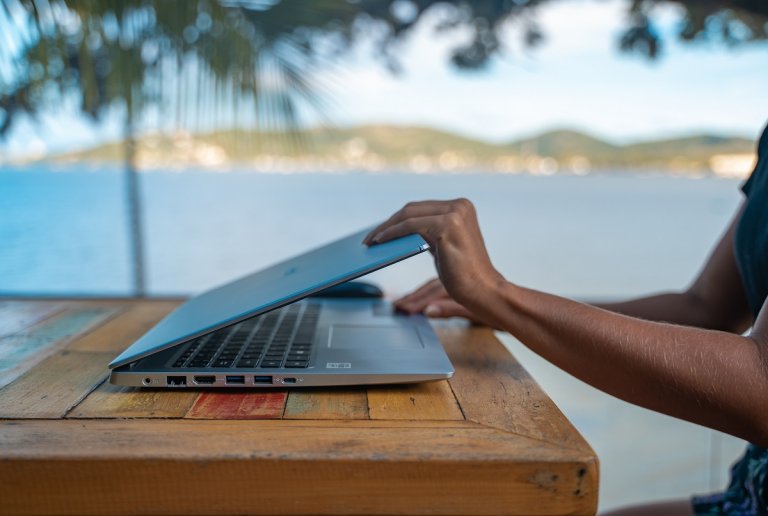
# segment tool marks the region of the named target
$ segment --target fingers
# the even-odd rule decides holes
[[[412,202],[407,204],[400,210],[394,214],[387,220],[376,227],[364,238],[363,242],[367,245],[371,245],[384,240],[378,239],[374,243],[374,238],[381,233],[384,229],[402,222],[408,219],[448,213],[451,209],[451,201],[422,201],[418,202]]]
[[[435,301],[426,306],[424,310],[425,315],[432,318],[440,318],[461,317],[472,320],[474,319],[473,314],[463,306],[452,299],[448,298]]]
[[[386,226],[377,233],[372,236],[370,240],[373,244],[384,242],[412,234],[419,234],[431,247],[435,247],[435,243],[439,234],[442,229],[443,215],[431,215],[427,216],[414,217]]]
[[[447,297],[448,295],[445,289],[439,279],[433,279],[420,287],[415,291],[395,301],[394,305],[396,309],[409,313],[417,313],[422,312],[429,303],[435,300]]]

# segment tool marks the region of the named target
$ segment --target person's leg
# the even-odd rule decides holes
[[[618,509],[604,513],[600,513],[604,516],[643,516],[647,515],[662,516],[693,516],[693,512],[692,505],[690,500],[677,500],[673,501],[660,502],[634,506]]]

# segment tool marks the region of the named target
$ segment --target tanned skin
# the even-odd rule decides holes
[[[494,268],[485,246],[474,206],[467,200],[411,202],[371,232],[364,241],[371,245],[414,233],[420,234],[430,245],[439,277],[395,302],[397,308],[409,313],[422,312],[431,317],[459,316],[506,331],[542,357],[576,377],[601,390],[633,404],[737,436],[762,447],[768,447],[768,308],[764,308],[753,322],[734,254],[734,234],[741,212],[737,213],[690,289],[613,304],[587,304],[516,285],[506,279]],[[654,508],[672,514],[691,514],[689,501]],[[741,335],[752,325],[749,336]]]

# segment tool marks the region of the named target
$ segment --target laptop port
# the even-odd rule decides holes
[[[297,380],[296,378],[286,377],[287,378],[283,378],[282,383],[287,384],[294,384],[298,381]]]
[[[167,379],[167,385],[170,386],[186,386],[186,376],[168,376]]]
[[[226,384],[245,384],[245,376],[240,375],[236,375],[232,376],[228,375],[227,377],[226,375]]]
[[[256,375],[258,376],[254,376],[254,384],[272,384],[273,380],[272,376],[266,376]]]
[[[197,384],[202,385],[206,385],[215,383],[215,376],[210,375],[212,376],[194,376],[194,383]]]

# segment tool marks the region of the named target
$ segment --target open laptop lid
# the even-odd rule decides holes
[[[201,294],[189,300],[167,316],[109,364],[109,368],[116,368],[180,343],[296,301],[314,293],[364,275],[425,251],[429,246],[419,235],[412,235],[369,247],[361,242],[372,227],[336,241]]]

